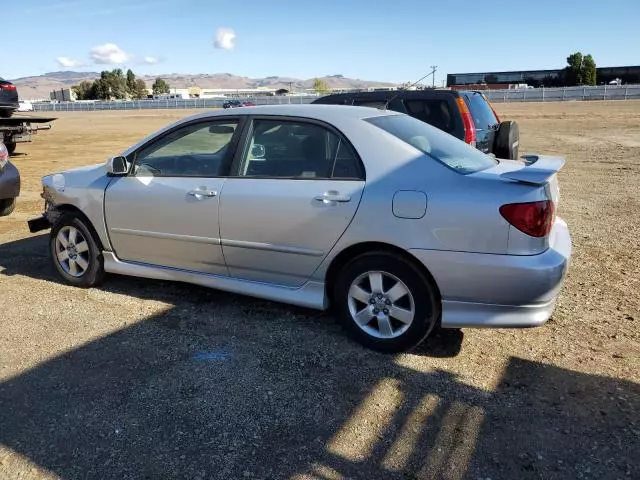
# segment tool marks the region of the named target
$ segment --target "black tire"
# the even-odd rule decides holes
[[[338,275],[332,289],[332,305],[337,316],[352,337],[367,347],[388,353],[406,351],[419,345],[439,322],[441,305],[437,289],[431,280],[421,273],[419,269],[406,259],[399,255],[382,251],[376,251],[363,254],[355,258],[346,265]],[[375,316],[364,328],[358,325],[351,314],[350,302],[357,312],[369,307],[373,309],[377,306],[349,299],[349,292],[353,282],[366,275],[369,272],[383,272],[396,278],[385,277],[392,282],[383,285],[383,291],[388,293],[396,279],[401,281],[411,294],[397,300],[398,306],[410,309],[410,306],[401,306],[400,302],[409,302],[409,297],[413,299],[413,318],[404,332],[406,324],[397,320],[390,314],[387,318],[391,318],[392,328],[401,333],[394,337],[380,338],[365,331],[381,327]],[[363,288],[367,293],[374,290],[369,282],[369,289]],[[368,282],[365,276],[364,284]],[[386,299],[379,299],[380,303]]]
[[[10,118],[14,112],[12,109],[10,109],[0,108],[0,118]]]
[[[7,216],[11,214],[15,209],[16,204],[16,200],[15,198],[11,198],[9,199],[0,199],[0,217]]]
[[[51,231],[49,240],[51,259],[55,269],[66,283],[83,288],[89,288],[98,285],[103,279],[105,275],[101,243],[93,229],[81,215],[74,213],[65,213],[58,218]],[[76,229],[86,242],[87,250],[84,250],[84,244],[78,251],[75,258],[81,258],[88,264],[81,275],[74,275],[72,271],[67,271],[66,265],[70,270],[70,262],[65,263],[58,260],[58,252],[61,246],[57,243],[58,234],[64,229],[72,229]],[[82,242],[78,241],[75,245],[81,246]],[[81,266],[78,262],[76,269]],[[73,241],[70,245],[74,245]]]
[[[500,124],[495,137],[493,154],[494,153],[497,158],[514,160],[518,159],[519,151],[519,125],[514,121],[505,121]]]
[[[7,151],[10,156],[15,152],[17,144],[14,142],[6,142],[5,144]]]

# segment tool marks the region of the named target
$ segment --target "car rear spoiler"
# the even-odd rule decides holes
[[[525,155],[521,157],[524,161],[526,165],[522,168],[517,170],[502,173],[501,177],[519,182],[537,185],[543,185],[565,165],[565,159],[561,157],[538,155]]]

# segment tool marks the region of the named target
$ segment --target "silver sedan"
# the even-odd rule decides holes
[[[555,215],[558,203],[557,173],[564,163],[562,158],[531,155],[519,161],[498,160],[427,124],[406,115],[371,108],[327,105],[260,106],[202,113],[165,127],[103,164],[49,175],[42,179],[46,204],[44,216],[29,221],[31,232],[51,228],[50,248],[54,266],[65,282],[82,287],[93,287],[103,279],[105,272],[185,282],[317,309],[332,308],[349,332],[364,345],[384,351],[403,351],[418,345],[434,328],[491,327],[534,327],[550,318],[569,263],[571,244],[567,224]]]

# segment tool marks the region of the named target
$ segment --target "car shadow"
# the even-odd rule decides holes
[[[244,312],[258,312],[269,317],[285,316],[316,321],[325,324],[329,331],[341,336],[347,335],[339,326],[337,319],[329,312],[324,312],[273,302],[183,283],[114,275],[109,275],[97,289],[107,292],[127,295],[143,299],[152,299],[174,304],[176,309],[180,309],[185,298],[189,298],[189,304],[194,303],[201,306],[214,304],[218,307],[233,306]],[[5,276],[21,275],[36,279],[58,283],[62,283],[51,262],[48,250],[48,233],[0,244],[0,272]],[[413,354],[429,357],[444,358],[457,356],[462,349],[463,333],[459,330],[438,330],[424,342],[413,350]]]
[[[369,351],[348,340],[332,317],[307,310],[186,285],[115,276],[103,286],[104,290],[134,297],[160,299],[173,307],[45,361],[0,383],[0,475],[12,476],[21,458],[63,479],[145,478],[150,479],[234,479],[238,478],[317,479],[347,478],[388,479],[426,478],[559,479],[572,478],[597,479],[631,478],[638,473],[640,384],[581,373],[518,358],[511,358],[497,387],[492,392],[468,384],[449,372],[431,368],[428,372],[407,367],[407,354],[392,356]],[[58,281],[48,261],[46,234],[0,245],[1,275],[23,275],[46,281]],[[454,352],[462,342],[461,331],[435,333],[451,337]]]
[[[441,369],[426,373],[404,366],[400,359],[367,351],[336,336],[328,340],[317,324],[300,326],[288,320],[263,321],[248,313],[243,318],[218,317],[214,326],[202,325],[187,315],[168,313],[157,315],[62,354],[0,384],[0,451],[10,449],[3,463],[10,466],[17,455],[63,479],[112,479],[133,478],[164,479],[226,479],[249,478],[298,479],[362,478],[373,479],[440,478],[548,479],[581,478],[605,479],[632,478],[638,467],[638,420],[640,385],[577,372],[512,357],[495,392],[468,385]]]

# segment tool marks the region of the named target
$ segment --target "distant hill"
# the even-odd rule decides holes
[[[305,89],[313,87],[314,78],[306,80],[288,77],[272,76],[261,78],[251,78],[239,76],[228,73],[202,74],[183,74],[174,73],[156,76],[141,76],[149,88],[157,76],[163,78],[174,88],[184,88],[194,86],[205,88],[255,88],[259,87],[282,88]],[[70,87],[76,85],[84,80],[94,81],[100,74],[96,72],[57,71],[48,73],[38,76],[25,77],[12,80],[17,86],[21,99],[48,99],[51,91]],[[330,88],[351,88],[388,87],[396,85],[392,83],[348,78],[341,75],[322,76]]]

